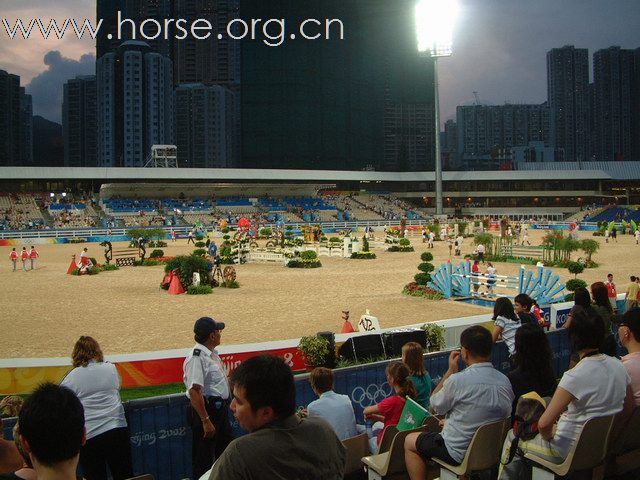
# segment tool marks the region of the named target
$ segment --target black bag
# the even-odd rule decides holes
[[[546,402],[535,392],[530,392],[518,398],[514,420],[513,430],[514,438],[510,447],[508,460],[504,465],[509,464],[515,456],[518,450],[518,446],[520,439],[526,441],[534,438],[539,434],[538,426],[538,422],[546,408]]]

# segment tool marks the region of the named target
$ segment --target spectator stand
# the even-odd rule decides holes
[[[134,474],[151,473],[156,480],[170,480],[190,478],[191,472],[191,436],[186,423],[186,411],[188,400],[184,394],[172,395],[125,402],[125,409],[130,429]],[[392,392],[386,381],[385,369],[390,360],[385,361],[334,370],[334,390],[339,393],[348,395],[352,400],[358,422],[363,423],[363,408],[380,401]],[[557,378],[563,374],[569,364],[570,348],[567,333],[564,329],[547,333],[554,356],[554,367]],[[425,364],[435,384],[440,381],[448,367],[449,350],[426,354]],[[313,392],[308,380],[309,374],[296,375],[297,404],[305,406],[317,398]],[[510,368],[508,351],[504,342],[498,342],[493,350],[492,364],[505,374]],[[12,439],[11,429],[15,423],[15,419],[5,419],[4,428],[5,438]],[[234,417],[231,417],[235,435],[244,434]]]

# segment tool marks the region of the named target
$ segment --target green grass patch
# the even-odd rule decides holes
[[[173,383],[164,385],[143,387],[125,388],[121,389],[120,393],[122,401],[126,401],[145,398],[185,392],[185,387],[183,383]]]

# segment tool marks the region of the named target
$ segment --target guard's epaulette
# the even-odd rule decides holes
[[[201,350],[199,349],[194,349],[193,354],[193,356],[200,356]]]

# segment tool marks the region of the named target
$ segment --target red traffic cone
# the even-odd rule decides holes
[[[167,274],[166,274],[163,280],[162,284],[165,285],[170,285],[171,283],[172,278],[173,280],[174,275],[172,271],[171,271]]]
[[[170,286],[168,290],[169,295],[170,294],[175,295],[186,293],[180,281],[178,276],[174,276],[172,277]]]
[[[78,268],[75,259],[75,255],[73,255],[69,266],[67,272],[67,274],[71,274]]]
[[[355,332],[355,331],[352,325],[349,321],[350,320],[345,320],[342,327],[341,332],[342,333],[350,333]]]

